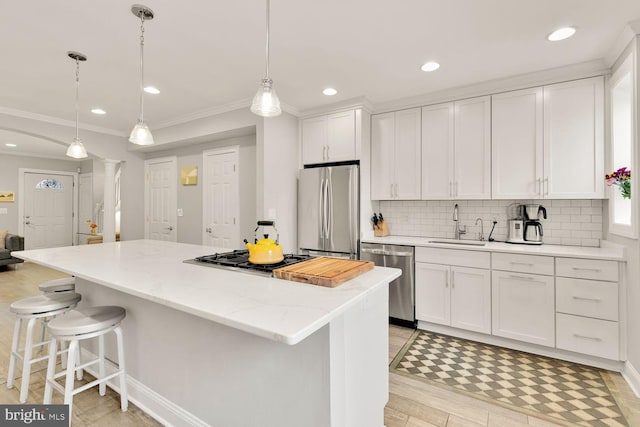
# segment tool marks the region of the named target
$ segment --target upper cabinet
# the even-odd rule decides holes
[[[603,78],[597,77],[495,95],[492,98],[492,167],[493,199],[544,198],[572,199],[581,198],[602,198],[604,194],[604,138],[603,121],[604,117]]]
[[[371,199],[376,200],[388,200],[392,199],[413,200],[420,199],[421,154],[421,112],[419,108],[399,111],[372,116],[371,157]]]
[[[604,82],[602,76],[552,85],[544,87],[544,173],[543,194],[544,198],[604,198]]]
[[[354,110],[342,112],[305,119],[302,122],[302,156],[303,164],[312,164],[356,160],[356,123]]]
[[[543,159],[543,87],[534,88],[504,93],[492,96],[492,195],[494,199],[534,199],[542,197]]]
[[[422,199],[489,199],[491,195],[491,146],[490,97],[486,96],[426,107],[422,108]]]

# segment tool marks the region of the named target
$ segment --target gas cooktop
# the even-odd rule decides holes
[[[266,274],[271,274],[274,269],[304,261],[313,258],[308,255],[285,254],[283,260],[274,264],[254,264],[248,261],[249,257],[249,250],[235,250],[231,252],[219,253],[197,257],[193,259],[186,260],[183,262],[214,267],[245,270],[248,272],[260,272]]]

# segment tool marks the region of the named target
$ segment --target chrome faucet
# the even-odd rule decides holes
[[[460,226],[460,222],[458,216],[458,204],[455,204],[454,209],[453,216],[453,220],[455,223],[455,239],[460,239],[460,235],[465,234],[466,234],[466,226]]]
[[[478,236],[478,240],[483,241],[484,241],[484,235],[483,222],[482,218],[478,217],[477,219],[476,217],[475,225],[478,225],[478,221],[480,221],[481,229],[481,231]]]

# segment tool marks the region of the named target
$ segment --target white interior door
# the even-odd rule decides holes
[[[37,173],[25,172],[24,176],[23,227],[25,242],[25,249],[35,249],[68,246],[73,245],[73,217],[74,195],[74,175],[60,175],[53,173]]]
[[[155,240],[177,242],[177,159],[173,157],[145,160],[145,238]]]
[[[239,150],[236,146],[222,149],[204,151],[203,156],[203,229],[203,244],[228,249],[238,249],[244,247],[240,240],[239,225]]]
[[[84,173],[79,175],[78,220],[78,233],[83,233],[88,234],[91,232],[90,223],[97,223],[97,218],[94,218],[93,211],[93,173]]]

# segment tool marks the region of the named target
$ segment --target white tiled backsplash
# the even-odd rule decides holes
[[[547,209],[547,220],[541,219],[544,234],[543,239],[544,243],[565,245],[598,247],[602,238],[603,222],[603,200],[467,200],[457,201],[380,201],[380,207],[392,235],[449,238],[454,238],[455,224],[452,219],[454,204],[458,204],[459,220],[467,229],[467,234],[463,235],[462,239],[477,239],[481,229],[481,224],[475,225],[476,218],[481,218],[484,223],[484,238],[487,239],[492,226],[492,221],[498,221],[492,236],[496,241],[503,241],[507,238],[508,212],[515,204],[539,203]]]

